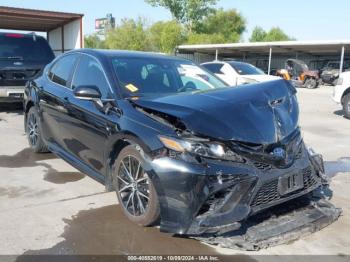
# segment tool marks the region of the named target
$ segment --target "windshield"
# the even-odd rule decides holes
[[[161,94],[170,94],[188,92],[197,93],[195,92],[228,87],[225,83],[220,80],[210,73],[190,62],[172,59],[142,58],[113,58],[112,62],[114,70],[122,88],[123,93],[132,96],[145,96]]]
[[[10,34],[6,34],[4,35],[0,35],[0,59],[4,60],[4,59],[32,61],[49,62],[54,59],[54,55],[46,40],[40,37],[29,37],[24,35]]]
[[[243,75],[264,75],[265,73],[261,70],[250,64],[247,63],[233,62],[228,63],[233,67],[238,74]]]

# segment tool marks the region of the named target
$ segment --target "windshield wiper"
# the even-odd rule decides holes
[[[130,94],[126,96],[125,99],[130,100],[138,100],[136,99],[140,98],[145,96],[141,94],[137,95],[138,94],[130,95]]]
[[[6,57],[0,57],[1,60],[23,60],[23,57],[19,56],[10,56]]]

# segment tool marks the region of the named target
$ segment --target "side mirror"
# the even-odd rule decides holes
[[[100,100],[102,96],[97,86],[91,85],[85,85],[83,86],[79,86],[74,89],[74,96],[79,99],[86,100],[92,100],[97,101],[95,100]]]

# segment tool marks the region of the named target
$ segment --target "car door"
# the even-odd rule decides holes
[[[63,56],[54,62],[54,63],[49,70],[47,75],[43,76],[45,79],[38,93],[38,98],[41,115],[42,134],[44,138],[49,144],[49,146],[55,146],[61,149],[64,145],[63,141],[65,136],[67,135],[62,124],[67,113],[66,106],[67,101],[65,100],[66,94],[70,86],[70,83],[73,71],[77,61],[78,55],[73,54]]]
[[[112,116],[104,112],[102,107],[97,102],[79,99],[74,96],[74,89],[80,86],[96,86],[100,91],[102,95],[102,100],[110,99],[112,96],[112,90],[104,72],[103,68],[97,59],[89,55],[81,54],[72,79],[72,89],[70,93],[67,97],[67,118],[63,126],[67,135],[63,140],[69,154],[99,174],[104,174],[105,166],[105,160],[104,151],[108,136],[113,125]]]

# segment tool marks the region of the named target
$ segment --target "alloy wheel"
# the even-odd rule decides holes
[[[37,144],[39,137],[39,129],[37,119],[35,115],[34,114],[30,114],[29,117],[27,124],[27,129],[29,140],[31,145],[34,146]]]
[[[117,194],[119,194],[122,204],[129,214],[133,216],[141,216],[145,214],[150,200],[150,190],[149,179],[147,174],[144,170],[140,161],[132,156],[129,155],[122,160],[117,174],[118,182]]]

